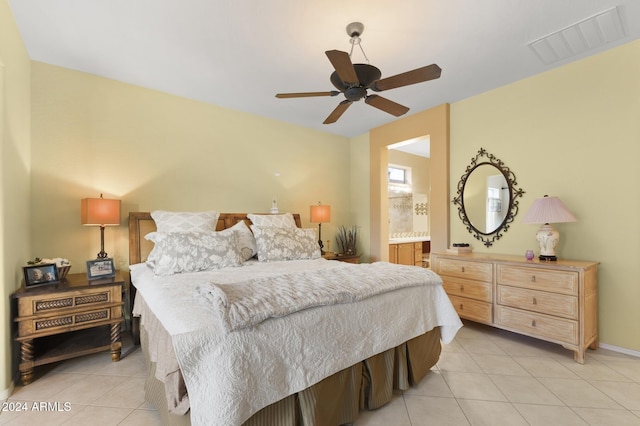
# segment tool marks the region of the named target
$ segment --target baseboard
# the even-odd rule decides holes
[[[605,349],[635,357],[640,358],[640,351],[637,351],[621,347],[619,347],[611,345],[604,343],[599,343],[599,347]]]
[[[0,394],[0,400],[3,401],[8,399],[12,394],[15,388],[15,386],[13,382],[11,382],[10,387],[6,389],[3,390]]]

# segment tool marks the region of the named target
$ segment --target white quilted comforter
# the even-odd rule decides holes
[[[223,320],[212,312],[210,303],[201,294],[202,289],[213,283],[228,284],[251,281],[263,283],[266,278],[286,274],[307,273],[321,269],[333,269],[345,272],[363,269],[372,275],[376,269],[397,268],[397,266],[379,262],[368,266],[316,259],[312,260],[263,263],[250,262],[239,268],[156,277],[145,264],[131,265],[131,278],[141,297],[135,300],[134,314],[143,316],[148,309],[155,315],[168,334],[188,390],[192,425],[240,425],[261,408],[308,387],[338,371],[440,326],[443,343],[450,342],[462,324],[443,289],[440,277],[427,269],[403,266],[402,271],[414,271],[423,277],[424,285],[415,285],[370,296],[356,302],[312,307],[279,317],[274,317],[249,327],[228,332]],[[171,368],[162,366],[162,353],[149,354],[159,365],[159,370]]]

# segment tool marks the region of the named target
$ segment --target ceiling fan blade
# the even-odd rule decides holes
[[[341,102],[338,105],[325,120],[322,124],[330,124],[336,122],[352,103],[351,101],[345,100]]]
[[[377,95],[369,95],[365,100],[366,103],[383,111],[393,115],[397,117],[402,115],[409,111],[409,108],[385,98]]]
[[[439,78],[442,70],[437,64],[432,64],[427,66],[393,76],[381,79],[375,82],[371,87],[372,90],[377,91],[382,91],[401,87],[423,82]]]
[[[333,96],[340,94],[340,92],[336,91],[331,91],[327,92],[314,92],[292,93],[281,93],[274,95],[278,98],[284,99],[285,98],[291,98],[310,97]]]
[[[346,52],[335,50],[325,51],[327,56],[341,80],[348,85],[356,85],[360,83],[354,67],[349,56]]]

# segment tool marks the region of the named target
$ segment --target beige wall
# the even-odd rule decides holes
[[[21,267],[29,253],[29,199],[30,183],[29,179],[30,167],[30,62],[14,21],[11,10],[6,0],[0,0],[0,242],[0,296],[2,301],[0,305],[0,367],[0,401],[9,396],[12,384],[12,317],[14,313],[10,311],[10,294],[19,287]],[[13,352],[14,359],[18,352]]]
[[[115,260],[118,267],[125,267],[128,261],[127,218],[128,211],[171,210],[216,210],[224,212],[267,212],[275,195],[280,211],[301,212],[303,225],[318,228],[309,222],[309,206],[319,201],[332,206],[331,222],[322,226],[322,240],[332,239],[337,226],[351,224],[353,217],[350,204],[350,146],[349,139],[284,123],[41,63],[33,62],[33,166],[32,219],[34,255],[50,257],[68,257],[73,264],[72,273],[85,271],[85,261],[94,257],[99,250],[99,229],[80,227],[80,199],[104,194],[105,198],[122,199],[122,226],[105,230],[105,249]]]
[[[508,231],[490,248],[485,248],[468,233],[457,216],[455,209],[451,210],[451,240],[472,242],[475,251],[520,254],[531,248],[538,250],[535,235],[538,225],[521,224],[521,219],[535,198],[548,194],[560,197],[577,218],[577,222],[555,225],[562,235],[557,255],[564,258],[599,261],[599,322],[600,340],[606,344],[640,351],[640,266],[640,222],[638,218],[640,198],[637,186],[640,181],[640,68],[640,40],[632,43],[451,105],[451,190],[454,195],[456,184],[479,148],[483,147],[503,161],[515,174],[518,184],[525,192],[520,202],[520,212]]]

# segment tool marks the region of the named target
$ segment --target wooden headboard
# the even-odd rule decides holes
[[[151,251],[154,244],[143,237],[147,234],[156,231],[156,225],[149,212],[129,212],[129,264],[132,265],[146,261],[148,255]],[[220,213],[216,227],[217,232],[231,227],[240,221],[244,221],[250,227],[251,222],[246,213]],[[297,226],[301,228],[301,220],[299,214],[293,214]]]

